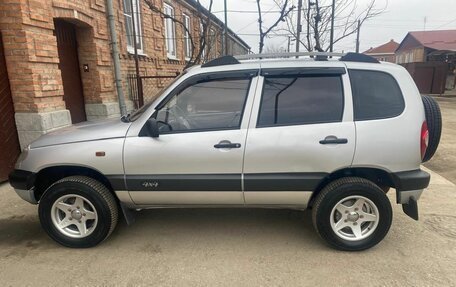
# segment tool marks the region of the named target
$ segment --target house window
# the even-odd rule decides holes
[[[184,45],[185,59],[188,60],[191,58],[192,50],[189,32],[187,31],[191,31],[190,21],[190,17],[188,15],[184,14],[183,15],[183,22],[185,26],[186,30],[184,32]]]
[[[216,32],[215,30],[211,28],[209,32],[209,36],[208,38],[209,42],[208,43],[208,47],[210,47],[209,56],[210,59],[215,59],[217,56],[217,43]]]
[[[176,49],[175,28],[175,23],[169,18],[165,18],[164,22],[165,30],[165,39],[167,54],[168,58],[176,59]],[[170,17],[174,17],[174,8],[167,4],[164,4],[164,13]]]
[[[123,0],[123,7],[125,22],[126,33],[127,39],[127,49],[129,53],[134,53],[134,44],[136,41],[136,46],[139,53],[143,53],[142,33],[141,24],[140,0]],[[133,23],[135,28],[136,39],[134,39],[133,30]]]
[[[204,45],[201,53],[201,57],[200,58],[203,63],[206,57],[206,51],[207,41],[206,39],[205,45]],[[205,28],[203,23],[201,19],[200,24],[200,41],[203,41],[204,31]],[[201,48],[201,44],[200,42],[200,46]],[[207,37],[206,38],[207,40]]]

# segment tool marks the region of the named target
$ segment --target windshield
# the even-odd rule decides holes
[[[153,104],[157,98],[159,98],[167,88],[173,84],[185,74],[185,71],[171,81],[168,85],[157,93],[153,98],[153,99],[143,105],[143,106],[136,110],[131,113],[131,115],[127,116],[128,121],[130,121],[132,122],[136,120]]]

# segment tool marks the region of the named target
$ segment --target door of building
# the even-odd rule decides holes
[[[5,60],[1,34],[0,35],[0,182],[7,180],[9,172],[13,169],[17,157],[20,151],[14,115],[14,108],[12,100],[8,77]]]
[[[76,35],[76,30],[73,24],[60,20],[54,20],[55,28],[55,32],[57,40],[59,59],[59,67],[61,71],[64,93],[64,100],[66,104],[66,108],[70,111],[72,122],[73,124],[86,121],[86,117],[82,83],[80,73]]]

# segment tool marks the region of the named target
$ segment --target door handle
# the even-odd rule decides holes
[[[345,138],[338,138],[334,136],[328,136],[324,139],[319,141],[320,144],[347,144],[348,142],[349,141]]]
[[[219,143],[214,145],[214,148],[224,148],[228,149],[235,148],[240,148],[241,146],[241,144],[239,143],[231,143],[230,141],[226,141],[224,140]]]

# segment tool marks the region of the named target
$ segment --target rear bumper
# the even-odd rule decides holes
[[[402,204],[403,210],[407,215],[416,220],[418,220],[418,209],[417,202],[421,196],[423,190],[429,186],[430,178],[430,174],[419,169],[416,170],[400,172],[392,174],[393,180],[396,190],[396,200],[398,204]]]
[[[9,176],[9,181],[10,185],[14,188],[17,194],[23,199],[33,204],[38,204],[34,194],[34,187],[36,175],[35,173],[23,170],[19,170],[15,169]]]
[[[392,175],[393,181],[396,191],[397,203],[403,204],[407,204],[412,197],[418,200],[422,194],[423,190],[429,186],[430,178],[430,174],[419,169],[417,170],[408,171],[393,173]]]
[[[430,180],[430,174],[420,169],[415,170],[392,173],[393,182],[395,186],[396,190],[402,191],[417,190],[426,188],[429,184]]]

